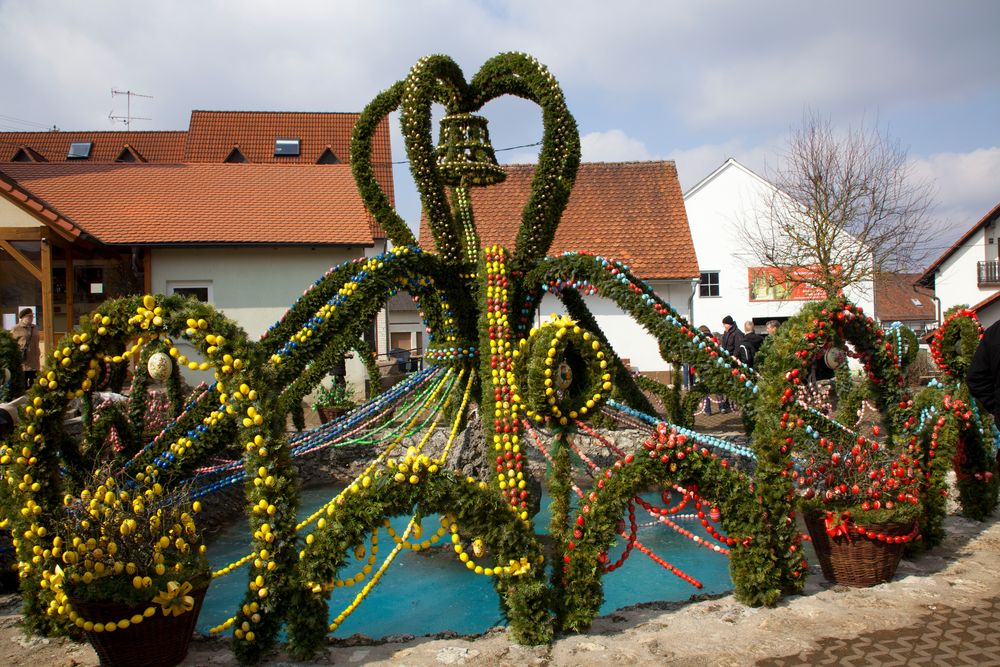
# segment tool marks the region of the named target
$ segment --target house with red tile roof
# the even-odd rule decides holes
[[[548,255],[556,256],[564,252],[585,250],[629,265],[634,273],[648,282],[658,295],[687,317],[690,313],[691,295],[698,278],[698,266],[675,166],[673,161],[582,163],[570,197]],[[521,221],[522,209],[529,196],[536,165],[503,165],[508,177],[504,182],[484,188],[472,188],[470,192],[475,222],[482,245],[499,244],[512,249]],[[629,361],[633,369],[649,374],[662,373],[669,368],[660,356],[656,342],[612,302],[596,296],[586,296],[587,303],[617,353]],[[564,312],[558,300],[548,294],[540,307],[539,318]],[[433,241],[426,220],[421,220],[420,243],[426,248],[433,248]]]
[[[78,317],[111,297],[136,292],[189,293],[213,304],[242,325],[253,339],[260,336],[329,266],[386,250],[385,235],[361,203],[348,162],[351,127],[359,114],[308,114],[194,111],[189,130],[181,132],[78,132],[0,133],[0,311],[6,317],[23,306],[36,306],[43,336],[51,345]],[[375,163],[391,197],[391,156],[387,123],[383,123],[374,142]],[[373,340],[384,354],[388,339],[384,312]],[[226,161],[237,147],[243,159]]]
[[[722,319],[730,314],[742,329],[745,322],[752,321],[757,331],[763,333],[766,322],[772,319],[782,321],[795,314],[809,301],[824,298],[822,293],[799,286],[790,287],[771,271],[760,266],[740,238],[745,224],[764,219],[774,197],[782,195],[775,186],[734,159],[730,159],[683,194],[700,271],[699,282],[694,299],[694,324],[707,326],[713,331],[722,332]],[[845,296],[862,307],[866,313],[873,314],[873,284],[869,283],[845,289]]]
[[[884,325],[899,322],[910,328],[919,336],[937,327],[937,309],[933,290],[917,284],[920,274],[910,273],[885,273],[878,276],[875,282],[875,315]]]
[[[935,295],[940,301],[940,316],[955,305],[966,304],[974,309],[985,327],[1000,319],[1000,260],[997,255],[1000,244],[1000,202],[977,222],[937,259],[933,261],[918,279],[919,284],[933,289]]]

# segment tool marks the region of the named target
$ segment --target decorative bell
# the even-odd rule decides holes
[[[463,113],[445,116],[440,123],[440,137],[439,144],[435,151],[436,160],[444,181],[447,185],[456,187],[485,186],[505,181],[506,172],[498,165],[487,128],[488,121],[485,117]]]

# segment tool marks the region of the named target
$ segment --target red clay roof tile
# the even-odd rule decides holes
[[[71,220],[63,216],[58,212],[53,210],[44,202],[38,199],[34,194],[27,190],[13,178],[0,170],[0,196],[5,196],[12,200],[18,205],[36,212],[50,222],[62,235],[71,240],[79,238],[84,234],[82,229]]]
[[[371,220],[363,206],[347,165],[322,165],[130,164],[62,162],[58,163],[7,163],[1,168],[36,199],[71,219],[79,226],[106,244],[317,244],[372,246]]]
[[[342,165],[348,163],[353,127],[360,113],[307,112],[212,111],[194,110],[187,131],[98,131],[0,132],[0,162],[10,162],[19,149],[35,153],[43,159],[54,162],[85,162],[81,160],[66,160],[70,144],[76,142],[93,142],[91,153],[85,163],[116,162],[124,151],[131,151],[137,158],[135,162],[162,163],[223,163],[236,147],[248,162],[258,164],[316,164],[328,148]],[[373,160],[376,177],[391,202],[395,203],[390,139],[388,120],[382,119],[373,138]],[[274,156],[274,141],[278,138],[296,138],[300,140],[299,156]],[[383,238],[384,233],[370,216],[372,236]]]
[[[675,165],[672,161],[652,161],[648,162],[582,163],[570,198],[549,253],[553,256],[565,251],[587,251],[628,264],[637,276],[646,279],[693,279],[700,275]],[[471,195],[474,217],[482,245],[500,244],[512,250],[521,221],[521,211],[529,196],[536,165],[503,165],[508,177],[503,183],[484,188],[473,188]],[[423,246],[434,247],[426,220],[422,219],[420,237]]]
[[[49,131],[44,132],[0,132],[0,161],[9,162],[15,155],[19,147],[27,147],[51,162],[67,161],[67,156],[70,145],[76,142],[93,142],[89,162],[114,162],[126,146],[130,145],[149,162],[177,162],[182,160],[186,135],[184,131]]]
[[[349,163],[353,127],[359,117],[360,113],[324,112],[282,112],[193,110],[191,116],[183,160],[187,162],[223,162],[236,146],[250,163],[316,164],[328,147],[341,163]],[[388,120],[382,120],[373,139],[373,161],[379,181],[389,197],[390,201],[394,202],[391,173],[391,152]],[[274,156],[274,143],[277,138],[300,139],[300,151],[298,156]]]
[[[875,316],[884,323],[914,321],[934,321],[936,317],[936,308],[933,300],[934,290],[916,284],[921,275],[914,273],[887,273],[879,276],[875,282]]]

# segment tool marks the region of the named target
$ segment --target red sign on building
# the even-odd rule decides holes
[[[819,276],[819,271],[814,268],[800,267],[786,270],[770,267],[749,267],[748,272],[749,297],[750,301],[822,300],[827,296],[822,288],[803,282],[814,279]]]

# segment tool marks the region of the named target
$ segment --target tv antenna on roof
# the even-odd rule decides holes
[[[150,118],[133,116],[131,113],[131,101],[133,97],[153,99],[153,96],[137,93],[130,90],[123,91],[112,88],[111,91],[112,98],[123,95],[127,97],[127,112],[125,116],[114,115],[113,112],[109,112],[108,118],[113,122],[122,122],[125,126],[127,130],[131,129],[131,125],[134,120],[153,120]]]

